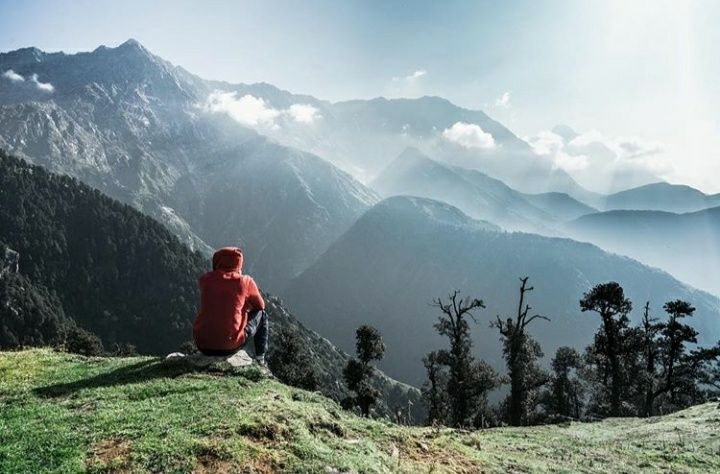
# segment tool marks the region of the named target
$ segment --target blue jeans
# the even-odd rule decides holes
[[[248,320],[245,329],[245,340],[243,347],[246,345],[251,338],[253,339],[256,357],[263,357],[267,351],[269,336],[269,322],[267,314],[264,310],[257,310],[255,311],[251,311],[248,315]]]

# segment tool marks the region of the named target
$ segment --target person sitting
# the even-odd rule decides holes
[[[199,351],[206,355],[215,356],[226,356],[231,355],[242,349],[251,338],[254,342],[255,360],[265,366],[265,354],[268,348],[269,326],[268,317],[265,311],[265,303],[255,281],[250,276],[242,274],[243,256],[241,249],[234,247],[226,247],[215,252],[212,259],[213,270],[202,275],[198,280],[200,292],[200,309],[193,322],[193,339]]]

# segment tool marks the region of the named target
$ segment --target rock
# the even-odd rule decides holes
[[[355,472],[353,471],[341,471],[338,469],[331,466],[326,466],[324,472],[327,474],[352,474]]]
[[[8,274],[13,273],[17,273],[19,270],[19,262],[20,254],[17,252],[7,247],[6,247],[0,256],[0,278],[1,278]]]
[[[183,358],[187,356],[184,353],[180,352],[175,352],[168,354],[165,358],[167,361],[168,359]]]
[[[225,360],[230,366],[235,368],[248,366],[252,364],[253,360],[245,351],[241,350],[235,354]]]
[[[208,368],[214,370],[231,372],[240,369],[248,367],[253,365],[253,359],[243,349],[234,354],[229,356],[210,356],[199,353],[190,355],[186,355],[180,352],[174,352],[166,356],[165,361],[182,361],[196,367],[203,368]]]
[[[399,459],[399,455],[400,453],[398,447],[393,444],[391,447],[391,449],[390,456],[394,459]]]

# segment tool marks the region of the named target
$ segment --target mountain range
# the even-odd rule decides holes
[[[31,48],[0,54],[0,70],[10,70],[22,77],[38,77],[54,87],[52,92],[40,91],[25,84],[5,84],[0,95],[0,147],[56,172],[72,175],[108,194],[160,220],[193,248],[209,253],[210,247],[230,242],[252,249],[256,256],[251,267],[269,289],[277,289],[319,255],[363,211],[377,199],[373,193],[347,174],[313,155],[279,145],[223,114],[204,111],[202,105],[215,86],[153,55],[133,39],[115,48],[101,47],[92,52],[69,55],[61,53],[50,54]],[[255,173],[237,171],[245,165]]]
[[[518,278],[528,276],[535,289],[529,302],[533,310],[550,318],[551,322],[538,321],[530,330],[549,355],[560,345],[583,347],[590,342],[600,322],[595,316],[581,312],[578,303],[584,293],[598,282],[618,281],[637,307],[632,318],[639,319],[639,308],[650,300],[654,315],[660,316],[662,304],[674,298],[689,300],[698,308],[694,323],[708,343],[714,343],[720,331],[720,300],[712,295],[691,288],[662,271],[645,266],[629,258],[610,254],[595,246],[567,239],[543,237],[532,234],[499,231],[497,227],[472,219],[453,206],[430,199],[398,196],[382,201],[365,214],[311,267],[293,281],[284,293],[286,301],[309,326],[321,332],[347,350],[353,346],[352,335],[348,331],[360,324],[369,323],[378,327],[386,339],[388,348],[382,366],[390,375],[410,383],[419,383],[423,378],[422,358],[427,352],[443,347],[444,343],[432,328],[440,313],[429,304],[437,297],[444,298],[454,290],[460,290],[463,296],[481,298],[487,308],[478,312],[473,330],[476,353],[500,369],[502,365],[499,334],[488,325],[498,315],[512,315],[517,308]]]
[[[247,250],[247,269],[265,290],[280,294],[293,314],[346,350],[352,350],[351,337],[358,324],[375,323],[388,337],[388,356],[383,366],[397,378],[419,384],[421,377],[420,357],[440,343],[431,330],[435,317],[427,302],[456,288],[487,300],[486,317],[507,313],[515,303],[517,277],[528,275],[535,284],[536,307],[553,318],[552,325],[533,327],[549,352],[559,343],[581,346],[590,340],[598,322],[578,313],[577,301],[592,285],[609,280],[621,281],[637,306],[649,298],[657,308],[671,297],[686,298],[698,307],[697,323],[708,339],[717,339],[720,329],[712,320],[720,311],[717,299],[637,261],[562,237],[572,236],[661,267],[684,280],[710,290],[716,287],[700,284],[705,265],[693,276],[689,267],[680,271],[669,261],[655,260],[628,245],[614,246],[615,226],[609,226],[607,242],[593,231],[581,233],[586,222],[605,219],[603,212],[617,208],[645,211],[659,207],[672,212],[700,211],[716,204],[717,196],[700,195],[697,190],[660,183],[605,196],[583,189],[567,173],[533,152],[532,147],[484,112],[464,109],[442,98],[352,100],[334,103],[282,90],[268,84],[232,84],[199,77],[152,54],[137,41],[130,40],[117,47],[76,54],[47,53],[32,47],[0,54],[0,148],[51,171],[73,177],[159,221],[202,259],[216,247],[236,244]],[[477,350],[497,364],[500,352],[495,333],[482,325],[476,330]],[[688,226],[689,218],[655,227],[652,233],[665,233],[665,225]],[[708,210],[707,218],[717,223],[717,216]],[[201,271],[191,265],[182,272]]]

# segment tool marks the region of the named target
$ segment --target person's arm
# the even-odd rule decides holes
[[[247,303],[249,307],[253,310],[257,311],[261,311],[265,309],[265,303],[259,290],[255,282],[252,278],[248,276],[248,292]]]

